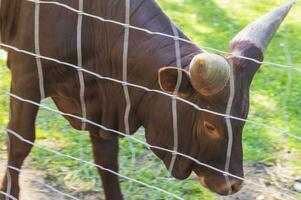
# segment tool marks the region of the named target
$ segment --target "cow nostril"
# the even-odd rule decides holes
[[[232,194],[237,192],[241,189],[242,185],[242,182],[240,181],[236,181],[231,184],[231,188],[232,192],[231,191]]]
[[[235,184],[234,183],[231,187],[231,191],[233,192],[236,192],[237,188]]]

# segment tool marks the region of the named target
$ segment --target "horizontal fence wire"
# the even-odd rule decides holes
[[[19,139],[19,140],[28,144],[34,147],[36,147],[40,149],[57,155],[63,157],[77,161],[84,164],[87,164],[108,172],[115,175],[132,182],[142,185],[151,189],[153,189],[166,194],[180,200],[184,200],[181,197],[173,193],[167,191],[158,187],[148,184],[133,178],[128,177],[117,172],[108,168],[96,164],[92,162],[81,159],[70,155],[66,154],[60,152],[46,147],[38,144],[35,144],[32,142],[23,137],[18,133],[14,131],[7,128],[3,127],[0,126],[0,128],[7,132],[9,134],[14,136]]]
[[[265,187],[255,182],[239,176],[234,175],[230,173],[219,169],[210,165],[203,163],[196,159],[188,155],[172,150],[168,149],[158,146],[149,144],[132,136],[133,135],[128,135],[125,133],[112,129],[106,127],[100,124],[94,122],[87,119],[83,119],[82,117],[68,113],[65,113],[61,111],[51,108],[44,104],[38,103],[18,96],[11,93],[4,92],[8,95],[20,101],[28,103],[58,114],[76,119],[81,120],[89,124],[93,125],[106,131],[111,131],[109,132],[115,133],[121,136],[126,137],[134,141],[143,145],[149,149],[155,149],[163,151],[187,158],[200,166],[202,166],[222,174],[225,176],[229,176],[246,182],[265,189]],[[25,139],[17,133],[13,131],[3,127],[1,128],[5,130],[14,135],[18,138],[24,142],[31,144],[31,145],[39,147],[40,149],[44,149],[43,148],[33,144],[33,143]],[[87,161],[84,161],[83,160],[69,155],[65,155],[65,156],[69,156],[69,158],[79,161],[83,161],[83,162],[83,163],[90,164],[97,167],[98,165],[92,163]],[[285,195],[290,199],[297,199],[293,197],[286,194]],[[136,181],[132,181],[138,183],[143,184],[139,181],[134,179],[132,179]],[[130,180],[131,182],[131,178],[127,177],[126,179]],[[53,151],[55,150],[50,150],[46,148],[47,151]],[[113,171],[112,173],[116,175],[115,173],[119,174],[118,173]],[[124,178],[124,176],[120,174],[120,177]],[[275,194],[271,195],[275,196]],[[151,188],[154,187],[153,185]],[[62,153],[59,154],[62,155]],[[154,189],[158,187],[153,188]]]
[[[246,122],[272,130],[291,137],[301,141],[301,137],[294,133],[292,133],[287,130],[282,129],[277,127],[270,126],[266,124],[250,120],[228,115],[199,107],[199,106],[189,101],[175,95],[164,92],[160,90],[152,89],[139,85],[134,84],[116,79],[100,75],[100,74],[87,70],[83,67],[80,67],[76,65],[69,63],[61,61],[57,59],[41,55],[36,54],[25,50],[20,49],[16,47],[0,42],[0,46],[5,47],[9,49],[35,57],[37,57],[63,65],[68,66],[94,76],[98,78],[99,79],[106,80],[118,83],[143,90],[148,92],[152,92],[164,95],[169,97],[174,98],[193,107],[197,110],[200,111],[205,112],[219,116],[232,119],[235,120]]]
[[[53,1],[28,0],[25,1],[40,3],[41,4],[50,4],[59,6],[67,9],[74,12],[82,15],[85,16],[96,19],[100,21],[114,24],[119,25],[124,27],[128,27],[131,29],[140,31],[153,35],[158,35],[173,39],[174,39],[187,43],[194,44],[195,46],[195,43],[189,40],[185,39],[175,36],[159,32],[154,32],[150,30],[131,25],[120,22],[114,20],[108,19],[81,11],[65,4],[59,2]],[[201,46],[199,45],[200,48],[212,51],[226,55],[231,55],[231,56],[247,60],[254,62],[258,64],[264,64],[282,68],[289,70],[294,70],[300,72],[301,72],[301,66],[295,66],[287,65],[265,61],[260,61],[252,58],[239,55],[214,48],[205,46]]]
[[[4,195],[6,198],[10,198],[12,200],[19,200],[17,199],[11,195],[5,192],[1,191],[0,190],[0,194]]]
[[[199,106],[177,96],[163,92],[159,90],[152,89],[108,77],[101,76],[101,75],[72,64],[68,63],[52,58],[33,53],[19,48],[2,43],[0,43],[0,46],[5,47],[18,52],[33,56],[39,59],[43,59],[51,61],[74,68],[78,70],[95,76],[100,79],[116,82],[124,85],[141,89],[150,92],[154,92],[174,98],[187,104],[193,107],[197,110],[232,119],[251,123],[260,126],[271,129],[301,141],[301,137],[282,129],[266,125],[266,124],[231,116],[205,109],[199,107]],[[122,136],[127,137],[146,146],[148,149],[156,149],[164,151],[184,157],[193,161],[197,164],[208,168],[228,176],[236,178],[260,187],[264,187],[264,186],[241,177],[234,175],[201,162],[190,156],[171,150],[149,144],[126,134],[103,126],[88,120],[88,119],[53,109],[47,106],[15,95],[7,92],[6,94],[14,98],[40,107],[60,114],[66,116],[72,117],[83,121],[84,122],[89,123],[105,130],[116,133]],[[128,180],[159,191],[174,197],[177,199],[184,199],[176,195],[160,188],[120,174],[119,173],[87,161],[68,155],[59,152],[39,145],[36,145],[12,130],[4,128],[9,133],[13,135],[22,141],[39,148],[53,153],[57,155],[61,156],[94,166]],[[73,8],[65,4],[53,1],[25,0],[27,1],[44,4],[52,4],[60,6],[77,13],[81,15],[97,19],[101,21],[115,24],[141,31],[154,35],[159,35],[188,43],[195,44],[188,40],[174,36],[158,32],[153,32],[149,30],[137,27],[127,24],[93,15]],[[266,64],[290,70],[295,70],[301,72],[301,68],[295,66],[291,66],[268,62],[261,62],[255,59],[250,58],[233,54],[213,48],[209,47],[200,46],[200,48],[206,49],[240,58],[249,60],[259,64]],[[0,193],[14,200],[16,199],[9,194],[0,191]],[[294,199],[296,198],[286,195],[289,199]]]
[[[49,189],[61,195],[69,198],[75,200],[81,200],[71,195],[59,190],[48,184],[38,180],[32,179],[30,179],[26,177],[26,179],[33,181],[39,184],[44,186]],[[5,169],[8,168],[17,172],[20,173],[22,172],[22,169],[19,169],[15,167],[7,165],[0,165],[0,169],[1,168]]]

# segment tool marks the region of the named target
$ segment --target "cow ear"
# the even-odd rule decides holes
[[[186,97],[191,95],[194,91],[191,81],[189,73],[185,70],[174,67],[162,67],[158,72],[158,81],[160,86],[163,91],[173,93],[176,89],[179,73],[183,74],[182,75],[181,82],[177,95],[180,96]]]

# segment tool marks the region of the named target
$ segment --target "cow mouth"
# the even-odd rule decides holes
[[[187,179],[190,175],[192,172],[192,171],[188,169],[184,169],[183,166],[180,165],[180,166],[177,164],[175,164],[172,170],[171,172],[170,170],[171,175],[175,178],[181,180]],[[169,169],[170,165],[169,167],[169,163],[167,165],[165,164],[167,169]]]
[[[177,179],[182,180],[186,179],[190,176],[191,172],[192,171],[181,171],[173,169],[171,173],[172,176]]]
[[[171,167],[172,157],[170,153],[165,153],[167,152],[162,153],[162,151],[153,150],[153,151],[163,162],[166,168],[173,177],[180,180],[183,180],[188,178],[192,172],[191,167],[191,161],[186,159],[184,159],[179,156],[177,156],[173,166],[171,170]]]
[[[226,196],[235,194],[235,193],[239,192],[242,187],[243,183],[243,181],[231,178],[230,177],[228,183],[224,177],[222,178],[214,179],[212,180],[205,177],[207,176],[199,176],[199,181],[202,186],[208,189],[213,192],[218,194],[222,196]]]
[[[183,162],[185,161],[178,158],[177,158],[171,171],[170,172],[170,173],[173,177],[177,179],[182,180],[186,179],[191,175],[192,171],[190,168],[190,162]],[[171,159],[169,158],[167,159],[163,159],[164,164],[167,170],[170,170],[170,165]]]

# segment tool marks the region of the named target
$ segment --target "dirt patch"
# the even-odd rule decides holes
[[[293,191],[291,187],[296,180],[283,179],[279,180],[273,169],[264,165],[258,164],[253,165],[245,167],[245,178],[259,185],[255,185],[251,183],[245,184],[241,191],[234,195],[227,197],[219,197],[219,199],[224,200],[281,200],[294,199],[298,199],[298,193]]]
[[[45,185],[45,181],[42,177],[42,172],[25,168],[22,171],[20,180],[22,189],[21,188],[20,200],[62,200],[69,199],[71,198],[66,198],[62,195],[52,190]],[[0,168],[0,176],[3,177],[4,173],[4,168]]]
[[[219,197],[219,199],[224,200],[289,200],[291,199],[296,200],[301,199],[301,190],[296,191],[296,185],[301,183],[301,172],[292,169],[290,162],[294,160],[299,161],[301,160],[300,156],[288,150],[284,150],[279,152],[277,158],[279,158],[270,165],[257,163],[244,166],[245,174],[245,178],[260,185],[255,185],[251,183],[246,184],[239,193],[228,197]]]

